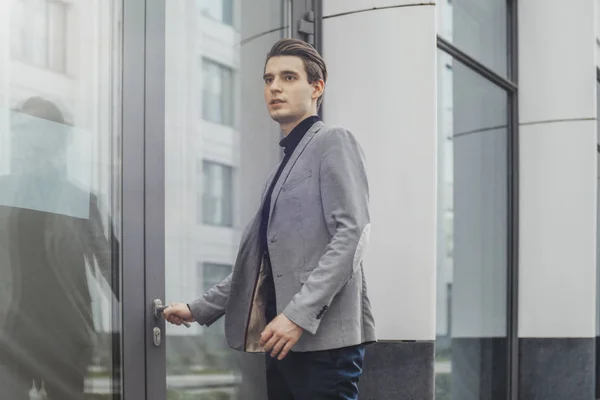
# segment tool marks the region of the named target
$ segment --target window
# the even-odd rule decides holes
[[[207,17],[211,18],[228,25],[233,26],[233,0],[198,0],[198,5],[202,14]]]
[[[202,115],[205,120],[216,123],[229,126],[233,126],[234,113],[233,110],[233,73],[232,69],[204,58],[202,62],[203,68],[203,80]]]
[[[509,97],[507,92],[446,53],[440,52],[440,74],[438,94],[439,108],[439,157],[441,168],[439,185],[440,229],[440,257],[438,261],[438,296],[436,358],[436,399],[506,398],[506,389],[508,317],[507,307],[508,245],[508,189]]]
[[[204,263],[200,266],[203,285],[202,292],[206,292],[211,288],[225,279],[232,271],[232,266],[227,264],[209,263]],[[222,337],[224,334],[224,319],[222,318],[214,324],[210,329],[206,330],[205,334],[212,336]]]
[[[438,22],[438,166],[438,243],[435,390],[435,400],[464,399],[496,399],[517,398],[517,380],[510,378],[518,366],[518,311],[517,292],[518,260],[516,256],[518,224],[518,182],[514,177],[518,176],[518,120],[515,110],[518,91],[515,73],[518,69],[516,54],[516,2],[500,0],[453,0],[439,3]]]
[[[442,38],[453,44],[472,57],[503,77],[507,77],[508,73],[508,26],[507,22],[509,9],[507,1],[499,0],[454,0],[439,4],[438,32]]]
[[[66,72],[67,62],[68,4],[60,0],[13,0],[14,11],[11,15],[11,53],[14,58],[33,65],[59,72]]]
[[[205,161],[200,165],[198,165],[198,175],[203,177],[202,192],[198,194],[201,213],[198,222],[210,225],[231,227],[233,224],[232,212],[233,198],[233,184],[232,177],[233,173],[231,167],[216,163]]]
[[[209,263],[203,263],[202,270],[203,292],[209,291],[208,290],[225,279],[232,271],[232,266],[227,264]]]

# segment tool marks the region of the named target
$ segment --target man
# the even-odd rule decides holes
[[[262,206],[244,231],[233,273],[191,304],[175,303],[165,310],[167,321],[179,325],[185,320],[208,326],[225,314],[226,338],[231,348],[249,352],[265,352],[267,356],[267,391],[270,400],[357,399],[365,345],[376,340],[373,319],[362,266],[362,258],[369,236],[368,186],[362,150],[352,134],[345,129],[326,127],[317,116],[327,77],[326,65],[320,55],[308,44],[299,40],[283,39],[275,44],[268,54],[264,71],[264,95],[270,116],[279,123],[285,137],[280,141],[286,155],[268,180],[263,193]]]
[[[70,128],[58,107],[52,102],[38,96],[27,99],[11,116],[11,175],[0,176],[0,377],[1,399],[27,400],[32,389],[31,397],[67,400],[83,399],[85,379],[94,348],[95,336],[89,277],[100,278],[87,273],[86,261],[92,267],[95,260],[102,274],[117,296],[118,288],[117,276],[111,271],[117,256],[117,243],[109,241],[106,236],[96,196],[68,179],[65,154],[69,145]]]

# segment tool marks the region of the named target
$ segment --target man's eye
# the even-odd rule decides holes
[[[271,83],[272,82],[272,78],[266,78],[265,81],[265,83]]]
[[[295,76],[289,75],[285,77],[286,81],[291,81],[295,79],[294,77]]]

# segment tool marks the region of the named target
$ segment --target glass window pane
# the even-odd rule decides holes
[[[22,0],[12,0],[11,7],[11,24],[10,28],[11,36],[11,54],[13,58],[20,59],[24,58],[24,33],[25,15],[24,4]]]
[[[261,191],[269,174],[281,159],[280,129],[269,117],[264,102],[264,83],[262,79],[265,57],[271,46],[287,32],[283,27],[291,25],[284,18],[281,0],[262,1],[259,5],[248,1],[218,0],[166,1],[165,118],[165,213],[166,302],[181,301],[190,302],[202,296],[204,291],[224,277],[236,260],[241,232],[259,208]],[[169,399],[195,398],[261,400],[265,399],[264,357],[237,352],[228,348],[223,332],[223,318],[208,328],[194,324],[189,328],[166,326],[167,387]],[[239,19],[239,32],[224,25],[208,21],[198,12],[203,7],[212,19]],[[239,18],[232,15],[233,8],[242,8]]]
[[[207,263],[200,264],[201,272],[201,278],[203,283],[202,290],[204,292],[208,290],[225,279],[232,271],[232,266],[227,264]],[[224,320],[220,319],[210,329],[206,331],[206,337],[212,337],[213,341],[224,335]],[[211,367],[217,367],[216,365]]]
[[[232,226],[232,168],[226,166],[210,162],[204,162],[203,166],[204,170],[204,186],[202,202],[203,206],[203,222],[207,224],[221,226]]]
[[[233,26],[234,1],[232,0],[223,0],[223,15],[222,22],[228,25]]]
[[[201,15],[215,20],[223,23],[230,26],[234,26],[233,25],[234,0],[197,0],[197,3],[200,10]]]
[[[68,24],[67,16],[70,3],[60,0],[12,0],[11,23],[11,53],[14,58],[26,63],[58,72],[64,73],[66,69],[68,46],[67,40]],[[29,10],[25,18],[25,7]]]
[[[218,21],[222,21],[223,15],[223,7],[222,0],[199,0],[199,4],[202,15],[214,19]]]
[[[67,4],[56,0],[2,0],[0,4],[0,26],[10,28],[0,37],[0,71],[10,72],[2,75],[2,93],[0,103],[0,399],[80,399],[121,398],[120,332],[121,313],[119,278],[121,270],[120,247],[121,241],[121,88],[122,0],[94,1],[93,10],[75,14],[80,31],[66,43],[67,21],[63,12]],[[64,70],[64,57],[53,57],[68,52],[73,54],[76,73],[72,76],[50,73],[44,69]],[[87,11],[88,0],[70,0],[69,5]]]
[[[438,100],[439,118],[439,163],[440,167],[439,192],[439,234],[436,366],[436,399],[477,400],[487,398],[504,398],[507,378],[507,281],[507,182],[508,98],[506,92],[440,51]]]
[[[229,126],[234,126],[234,101],[233,96],[234,90],[233,73],[230,68],[221,68],[222,78],[222,95],[221,99],[222,121],[223,124]]]
[[[68,23],[67,18],[67,4],[61,1],[50,1],[49,4],[49,44],[49,56],[48,65],[49,69],[58,72],[64,72],[66,68],[66,49]]]
[[[497,73],[506,77],[508,68],[507,19],[507,0],[441,0],[438,4],[438,13],[439,35],[445,39],[451,41],[454,45]]]
[[[28,51],[26,54],[26,61],[38,66],[43,67],[47,66],[48,56],[48,46],[49,42],[48,33],[48,4],[47,0],[28,0],[33,8],[31,10],[31,19],[28,19],[29,23],[24,29],[26,38],[25,46]]]
[[[203,118],[208,121],[229,126],[233,125],[234,106],[233,103],[233,93],[234,89],[233,82],[233,71],[229,68],[204,58],[203,62],[203,92],[202,102]]]

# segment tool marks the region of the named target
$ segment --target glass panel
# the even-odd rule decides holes
[[[66,68],[66,57],[68,24],[67,15],[68,5],[62,1],[50,1],[48,10],[49,30],[49,49],[48,68],[55,71],[64,72]]]
[[[450,41],[460,49],[483,64],[506,78],[508,65],[507,24],[507,0],[441,0],[437,5],[439,10],[438,15],[438,31],[440,36]]]
[[[203,16],[208,17],[228,25],[233,25],[233,0],[197,0],[200,11]]]
[[[219,64],[204,58],[203,63],[203,96],[202,100],[203,108],[203,118],[208,121],[225,125],[232,125],[234,112],[232,99],[234,90],[233,81],[233,74],[231,68]]]
[[[438,90],[439,128],[439,243],[437,297],[436,400],[470,400],[506,398],[507,365],[507,281],[507,136],[508,132],[507,93],[442,52],[439,52],[439,86]]]
[[[232,265],[211,263],[204,263],[200,265],[201,271],[201,277],[203,284],[203,292],[207,291],[227,277],[232,271]],[[212,325],[210,329],[206,331],[206,339],[211,340],[219,340],[224,334],[224,319],[221,319]]]
[[[232,213],[233,195],[232,168],[221,164],[206,161],[203,163],[204,179],[202,202],[203,206],[202,221],[206,224],[221,226],[232,226]]]
[[[261,191],[268,175],[281,158],[280,131],[270,118],[263,100],[263,71],[266,54],[270,48],[283,34],[284,26],[279,0],[261,0],[260,7],[254,2],[240,1],[199,1],[195,2],[181,1],[166,1],[165,174],[165,236],[166,302],[191,302],[229,274],[236,259],[241,231],[258,209]],[[166,324],[167,398],[193,400],[225,399],[265,400],[264,356],[246,355],[229,349],[224,336],[224,318],[209,327],[194,324],[189,328]],[[231,11],[239,12],[230,19],[241,22],[239,27],[216,22],[198,13],[198,8],[206,5],[211,13],[222,12],[221,6],[229,2]]]
[[[69,10],[74,7],[74,3],[58,0],[11,0],[11,53],[13,58],[28,64],[62,73],[66,72],[66,63],[67,53],[69,49],[68,40],[69,23],[68,18]],[[76,49],[71,46],[72,51]]]
[[[121,134],[121,0],[11,0],[0,2],[0,167],[0,388],[5,399],[98,399],[119,398],[121,392],[120,361],[120,276],[121,195],[120,160]],[[66,70],[66,53],[72,54],[73,75],[57,74]],[[78,34],[66,39],[72,23],[78,25]]]

